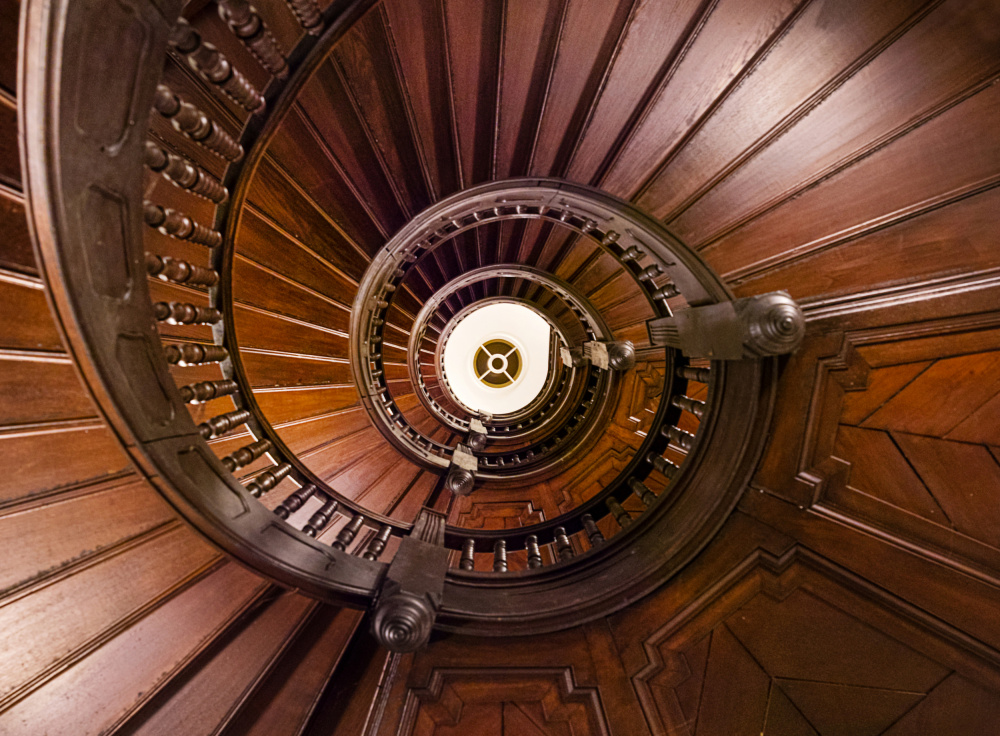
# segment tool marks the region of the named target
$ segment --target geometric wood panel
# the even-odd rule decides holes
[[[443,669],[435,669],[428,687],[408,691],[398,734],[408,736],[551,736],[608,736],[608,728],[596,689],[577,687],[571,669]]]
[[[941,688],[963,687],[979,708],[1000,708],[1000,694],[975,687],[954,669],[965,669],[969,662],[963,652],[946,647],[944,631],[927,639],[928,630],[908,616],[887,613],[898,608],[878,592],[800,548],[779,559],[764,555],[742,576],[723,586],[714,586],[675,616],[655,628],[640,644],[646,658],[631,676],[653,733],[691,736],[709,734],[818,734],[822,736],[877,736],[899,723],[937,718],[937,709],[948,706]],[[642,605],[646,613],[629,614],[653,623],[652,613],[669,599],[669,587]],[[991,721],[966,719],[968,733],[993,734]]]

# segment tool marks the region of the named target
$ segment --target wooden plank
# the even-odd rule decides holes
[[[273,423],[278,424],[327,413],[335,412],[355,405],[358,400],[358,393],[353,384],[346,385],[308,387],[291,389],[255,390],[254,394],[261,411]]]
[[[275,221],[296,239],[304,244],[313,251],[339,268],[352,279],[359,280],[367,266],[368,258],[349,241],[325,212],[280,169],[265,157],[256,170],[247,194],[248,201]]]
[[[20,4],[19,0],[1,0],[0,5],[0,86],[8,93],[13,96],[16,92],[17,48]]]
[[[174,512],[145,481],[130,476],[116,481],[100,484],[77,493],[60,495],[31,506],[20,512],[0,517],[0,536],[9,541],[4,565],[0,570],[0,591],[8,591],[37,579],[56,574],[63,568],[127,541],[174,518]]]
[[[756,65],[739,86],[730,93],[648,184],[636,202],[658,219],[669,219],[680,208],[705,192],[805,115],[829,93],[861,68],[899,33],[905,30],[911,15],[926,4],[921,0],[893,0],[877,3],[850,0],[830,5],[820,2],[808,3],[767,55]]]
[[[929,115],[947,108],[965,95],[967,90],[1000,71],[995,45],[989,36],[1000,31],[1000,12],[987,2],[980,5],[957,2],[943,4],[865,66],[864,73],[856,75],[829,95],[788,132],[713,189],[670,224],[687,243],[705,243],[733,227],[836,171],[843,164],[874,150],[878,145],[899,135],[910,138],[908,131]],[[909,161],[890,167],[900,185],[908,176],[898,166],[917,167],[926,183],[930,177],[959,173],[963,165],[944,156],[930,158],[931,149],[947,146],[949,133],[932,133],[936,145],[923,148],[919,156],[909,153]],[[991,128],[987,119],[971,117],[958,123],[952,116],[951,129],[970,136],[965,142],[983,135]],[[906,76],[915,58],[940,59],[917,78]],[[880,180],[868,191],[880,193],[885,205],[892,201]],[[982,29],[981,33],[969,34],[970,25]],[[863,204],[866,195],[858,194],[857,204]],[[943,180],[939,192],[949,188]],[[896,184],[900,194],[907,189]],[[981,155],[992,148],[988,143]],[[926,198],[916,197],[905,204]]]
[[[0,348],[31,350],[62,351],[63,345],[46,302],[44,290],[39,283],[26,279],[10,272],[0,271],[0,315],[17,315],[16,319],[0,319]]]
[[[282,122],[274,137],[269,141],[268,154],[277,166],[318,204],[370,257],[384,241],[383,231],[388,228],[401,226],[402,222],[397,210],[386,204],[358,201],[361,189],[356,182],[345,180],[345,173],[332,156],[325,140],[317,137],[315,127],[299,106],[294,106]],[[351,114],[344,110],[338,110],[337,118]],[[382,215],[382,221],[375,221],[372,217]]]
[[[17,272],[34,275],[38,273],[26,219],[23,199],[16,191],[0,186],[0,268],[5,268]]]
[[[422,158],[430,174],[430,195],[435,200],[452,193],[459,188],[455,163],[455,154],[450,123],[450,102],[446,86],[440,83],[447,75],[445,51],[440,41],[443,25],[440,6],[436,3],[413,3],[406,0],[389,0],[383,3],[386,28],[390,43],[395,51],[402,81],[402,90],[412,114],[414,137],[422,152]]]
[[[4,98],[0,98],[0,182],[16,190],[21,190],[21,177],[16,108]]]
[[[628,133],[634,119],[672,70],[694,27],[704,11],[704,4],[695,0],[686,0],[675,3],[644,2],[634,6],[614,57],[610,61],[601,89],[574,151],[567,177],[572,181],[593,182],[601,175],[615,144]]]
[[[82,386],[75,370],[68,357],[34,354],[0,353],[0,395],[12,398],[0,405],[0,425],[20,424],[92,417],[96,414],[94,405]]]
[[[210,653],[188,676],[166,688],[145,710],[141,721],[131,732],[145,736],[172,735],[180,733],[210,733],[223,723],[233,705],[249,692],[256,679],[266,673],[273,662],[294,639],[316,605],[314,601],[294,593],[285,593],[251,620],[220,648]]]
[[[496,117],[503,13],[499,3],[471,3],[452,0],[444,0],[444,32],[443,41],[447,48],[455,143],[458,156],[459,180],[460,186],[467,187],[489,180],[492,176],[494,162]]]
[[[352,381],[350,366],[343,360],[336,361],[244,351],[241,356],[249,382],[252,387],[285,387],[312,386],[328,384],[347,385]]]
[[[756,57],[767,50],[800,4],[789,0],[722,0],[713,5],[707,19],[697,27],[697,34],[684,51],[683,57],[643,111],[642,118],[632,130],[620,154],[602,181],[602,188],[616,196],[629,197],[688,133],[693,123],[707,113],[725,91],[745,74]]]
[[[357,634],[363,615],[361,611],[326,607],[308,626],[289,652],[258,688],[258,696],[250,699],[236,717],[229,722],[221,736],[273,736],[280,733],[300,733],[291,729],[303,727],[323,689],[335,675],[336,668],[353,636]]]
[[[371,422],[366,411],[358,405],[352,408],[329,414],[326,414],[276,426],[275,431],[294,453],[304,453],[325,444],[370,427]]]
[[[1000,391],[1000,351],[945,359],[937,362],[904,388],[864,422],[863,426],[941,437]]]
[[[758,215],[721,237],[714,236],[730,223],[740,207],[732,200],[710,213],[706,204],[690,211],[671,225],[675,233],[690,245],[705,246],[704,256],[718,273],[733,276],[768,268],[789,257],[795,257],[844,241],[995,184],[997,162],[1000,158],[1000,142],[988,134],[1000,108],[1000,90],[994,84],[941,112],[888,144],[796,196]],[[814,141],[810,140],[798,155],[800,161],[810,162]],[[780,177],[776,169],[771,176]]]
[[[83,423],[23,429],[0,433],[0,452],[18,472],[9,474],[0,488],[0,504],[6,504],[13,501],[59,488],[68,487],[109,476],[123,473],[131,469],[130,462],[121,450],[117,440],[105,426],[95,421]]]
[[[796,300],[808,300],[870,290],[960,273],[970,273],[995,268],[998,263],[994,245],[1000,238],[1000,223],[995,215],[1000,207],[1000,187],[996,187],[887,227],[766,269],[742,281],[735,290],[741,297],[785,288]]]
[[[157,598],[168,593],[195,572],[217,558],[218,553],[187,527],[175,526],[131,545],[113,551],[91,565],[85,566],[0,608],[0,697],[7,697],[62,662],[72,661],[90,646],[118,633]],[[41,619],[46,623],[45,637],[34,636],[34,630]],[[27,653],[19,643],[28,640],[35,644]]]
[[[113,637],[88,656],[45,683],[25,699],[0,715],[0,727],[13,733],[35,731],[55,736],[104,733],[129,713],[153,696],[193,657],[203,651],[250,606],[267,586],[260,578],[236,563],[228,563],[157,607],[130,627]]]
[[[358,113],[392,184],[404,213],[410,217],[426,208],[431,202],[423,170],[423,163],[414,141],[414,132],[410,126],[408,106],[395,71],[395,63],[385,25],[385,14],[379,10],[365,14],[334,49],[330,59],[336,63],[346,83]]]

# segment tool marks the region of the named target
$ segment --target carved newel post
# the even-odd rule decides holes
[[[449,550],[444,547],[445,515],[425,508],[421,511],[410,535],[403,539],[383,581],[376,600],[372,621],[372,633],[381,645],[394,652],[412,652],[427,644],[442,600],[445,576],[448,568]]]

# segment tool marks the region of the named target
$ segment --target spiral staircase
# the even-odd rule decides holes
[[[417,2],[413,1],[117,2],[4,3],[2,68],[4,245],[0,249],[2,444],[14,461],[0,504],[7,573],[1,591],[0,733],[437,734],[992,733],[1000,711],[1000,536],[1000,335],[998,234],[1000,9],[996,2]],[[544,386],[523,410],[485,415],[461,401],[444,366],[450,335],[481,308],[500,303],[528,306],[550,327]]]

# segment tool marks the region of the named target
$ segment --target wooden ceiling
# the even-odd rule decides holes
[[[0,731],[15,733],[120,733],[497,734],[994,734],[1000,706],[1000,236],[1000,4],[994,1],[717,0],[713,2],[383,0],[332,50],[276,132],[248,194],[236,241],[237,326],[262,407],[289,443],[345,487],[408,515],[433,491],[433,479],[382,447],[332,359],[310,373],[303,366],[341,355],[345,318],[366,259],[412,215],[441,197],[476,183],[515,175],[557,175],[634,200],[698,250],[740,296],[785,288],[805,305],[810,331],[801,351],[786,362],[764,459],[740,505],[714,543],[675,580],[631,609],[568,632],[526,639],[440,638],[419,655],[389,656],[368,644],[357,613],[322,608],[228,563],[184,526],[132,469],[79,383],[46,306],[24,219],[17,148],[13,59],[0,56],[0,449],[14,467],[0,486],[0,533],[7,559],[0,597]],[[432,258],[411,285],[414,305],[462,269],[507,259],[544,264],[586,288],[626,332],[643,320],[596,253],[552,228],[511,227]],[[655,400],[656,364],[640,362],[604,449],[568,471],[561,486],[467,501],[453,510],[470,525],[521,525],[614,470]],[[207,7],[197,16],[202,30],[258,82],[266,77]],[[168,70],[168,78],[236,129],[237,109]],[[258,2],[275,34],[292,37],[295,20],[282,3]],[[0,50],[16,47],[16,2],[3,0]]]

